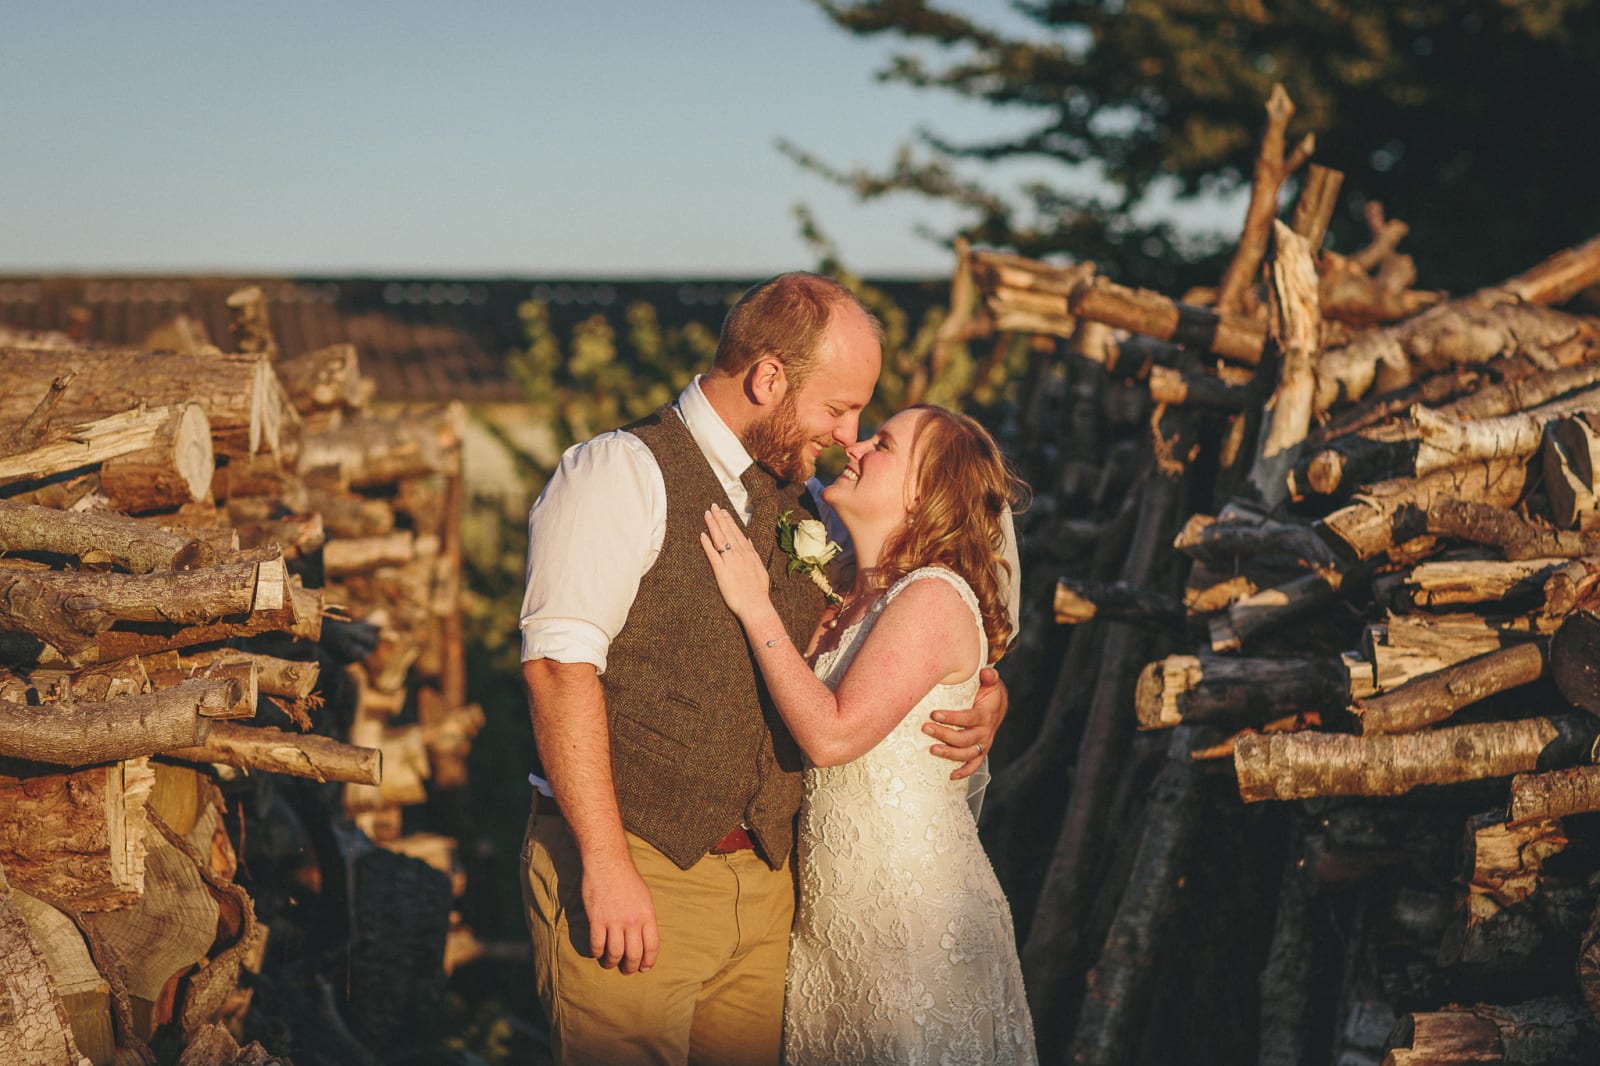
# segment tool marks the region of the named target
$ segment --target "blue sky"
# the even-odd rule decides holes
[[[960,137],[990,137],[1022,121],[977,105],[873,82],[893,44],[848,36],[805,0],[499,0],[277,3],[0,0],[0,126],[8,151],[0,182],[0,271],[103,270],[375,272],[451,275],[760,275],[814,264],[791,213],[806,202],[854,269],[877,275],[945,275],[950,255],[913,231],[919,222],[938,227],[955,218],[947,208],[907,198],[864,205],[779,154],[774,142],[785,137],[839,166],[884,164],[919,125]],[[963,6],[1005,18],[1002,0],[971,0]]]

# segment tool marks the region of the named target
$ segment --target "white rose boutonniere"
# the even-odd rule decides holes
[[[809,517],[798,522],[791,521],[790,511],[785,511],[778,519],[777,535],[779,546],[789,557],[788,574],[808,573],[812,580],[823,592],[828,601],[837,607],[844,601],[832,588],[824,571],[825,566],[842,551],[841,546],[827,538],[826,526],[820,521]]]

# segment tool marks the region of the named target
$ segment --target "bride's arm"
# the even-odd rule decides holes
[[[706,514],[711,535],[702,535],[702,543],[725,600],[741,622],[773,701],[798,744],[815,766],[831,766],[848,762],[874,747],[937,682],[968,676],[978,666],[971,613],[954,588],[942,580],[916,581],[902,590],[876,621],[835,692],[820,682],[788,637],[769,596],[769,575],[753,547],[725,512],[715,511]],[[734,545],[729,551],[718,551],[716,544]]]

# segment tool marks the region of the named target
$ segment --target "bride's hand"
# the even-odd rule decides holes
[[[723,597],[736,616],[744,619],[749,611],[770,604],[770,580],[765,566],[752,544],[730,513],[714,504],[705,514],[707,532],[701,533],[700,539]]]

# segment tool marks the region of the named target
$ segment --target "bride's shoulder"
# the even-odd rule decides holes
[[[944,566],[930,565],[909,572],[896,581],[886,593],[883,601],[885,606],[898,599],[905,599],[908,605],[914,599],[918,606],[941,602],[953,605],[959,601],[971,607],[976,606],[976,597],[969,585],[961,575]]]

